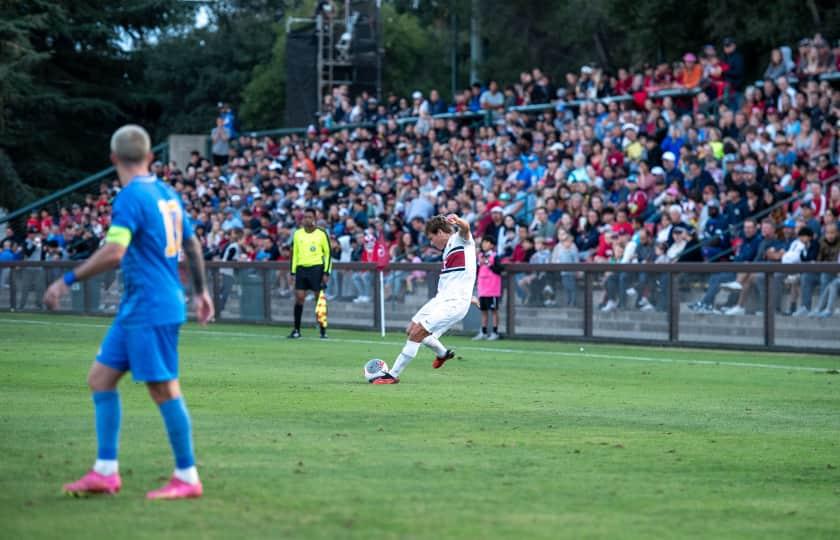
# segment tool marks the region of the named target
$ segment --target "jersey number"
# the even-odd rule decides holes
[[[172,257],[177,256],[181,248],[183,228],[182,212],[181,207],[177,200],[159,200],[158,207],[162,215],[166,236],[166,244],[165,253],[166,257]]]

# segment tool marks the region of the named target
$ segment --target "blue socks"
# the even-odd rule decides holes
[[[177,469],[186,469],[195,466],[193,449],[190,417],[182,396],[160,404],[159,408],[164,421],[175,458]]]
[[[121,419],[121,406],[119,394],[116,390],[92,393],[95,411],[95,423],[98,445],[97,458],[101,460],[116,460],[118,451],[118,441]]]

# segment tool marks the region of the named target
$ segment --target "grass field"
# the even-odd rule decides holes
[[[1,314],[0,329],[0,538],[362,538],[838,538],[840,534],[840,396],[839,359],[827,357],[603,346],[516,341],[477,344],[463,338],[443,339],[463,356],[437,371],[430,369],[431,353],[424,349],[397,386],[365,385],[360,369],[367,358],[382,357],[390,363],[402,344],[402,336],[333,330],[330,340],[285,341],[286,328],[222,325],[184,328],[181,344],[182,383],[193,417],[199,466],[206,489],[202,500],[149,503],[142,496],[170,475],[172,463],[160,416],[142,386],[126,381],[121,386],[124,413],[120,457],[124,488],[116,498],[73,499],[60,496],[60,483],[74,479],[90,467],[95,451],[91,403],[84,384],[86,370],[110,321],[98,318]]]

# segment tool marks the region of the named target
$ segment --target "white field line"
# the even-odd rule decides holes
[[[687,360],[659,357],[620,355],[600,353],[557,351],[473,346],[461,346],[457,350],[496,353],[521,354],[579,358],[583,357],[588,358],[656,363],[691,365],[722,366],[793,371],[824,372],[832,368],[775,364],[706,360]],[[280,338],[264,333],[255,333],[185,329],[180,332],[187,335],[195,335],[222,338],[254,338],[278,340]],[[102,328],[109,328],[111,324],[79,323],[57,321],[46,321],[22,319],[8,319],[0,318],[0,324],[22,324],[50,326]],[[329,342],[347,343],[386,346],[402,346],[405,342],[343,338],[330,338]],[[314,341],[320,341],[320,338],[303,338]]]

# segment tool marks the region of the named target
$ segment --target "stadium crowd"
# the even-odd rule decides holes
[[[458,212],[504,261],[530,263],[720,261],[838,261],[840,93],[823,75],[840,71],[840,45],[819,36],[802,40],[795,52],[785,47],[772,51],[763,81],[750,85],[744,76],[748,69],[734,39],[685,54],[680,61],[609,73],[590,64],[556,82],[537,67],[503,88],[495,81],[472,85],[446,104],[436,89],[401,97],[392,94],[382,103],[367,95],[351,96],[343,85],[326,96],[319,122],[302,135],[254,137],[233,132],[230,110],[221,114],[212,133],[212,156],[194,152],[188,163],[154,163],[152,172],[175,186],[182,194],[209,260],[289,260],[291,238],[305,207],[319,210],[319,223],[330,233],[335,261],[412,262],[440,260],[423,233],[426,219],[438,213]],[[9,228],[0,250],[0,260],[83,259],[96,249],[108,226],[112,199],[120,187],[114,181],[73,206],[31,214],[20,236]],[[666,288],[654,273],[615,273],[606,275],[600,309],[665,309]],[[831,316],[840,287],[840,277],[816,274],[790,278],[780,274],[778,286],[790,289],[790,303],[777,309],[797,315]],[[514,276],[517,296],[527,304],[572,305],[578,302],[574,272],[558,275],[524,274]],[[716,311],[715,298],[721,288],[739,292],[737,302],[724,308],[729,315],[743,313],[751,290],[762,292],[758,275],[713,273],[702,299],[692,307],[699,311]],[[371,299],[369,274],[359,273],[341,284],[335,277],[327,291],[363,302]],[[388,272],[388,295],[398,299],[425,277],[422,272]],[[539,110],[517,111],[510,107],[543,104]],[[679,91],[659,98],[653,93],[667,88]],[[486,114],[477,120],[467,112]]]

